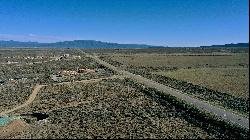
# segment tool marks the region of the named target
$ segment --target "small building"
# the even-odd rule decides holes
[[[60,73],[60,74],[65,75],[77,75],[77,72],[75,71],[65,70],[61,72]]]
[[[89,73],[96,72],[95,69],[91,69],[85,68],[86,69],[80,68],[82,69],[78,69],[78,73]]]
[[[55,61],[57,61],[63,59],[63,57],[61,56],[57,56],[59,57],[53,57]]]
[[[63,54],[63,57],[69,57],[69,54]]]
[[[75,55],[71,57],[74,59],[81,59],[81,56],[77,56]]]
[[[57,74],[52,74],[51,76],[52,80],[56,82],[60,81],[62,76]]]

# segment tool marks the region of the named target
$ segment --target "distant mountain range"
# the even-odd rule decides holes
[[[231,43],[232,44],[218,45],[204,46],[199,46],[202,48],[213,48],[218,47],[216,48],[230,47],[230,48],[235,47],[249,47],[249,43],[239,43],[235,44]]]
[[[0,49],[1,47],[12,48],[163,48],[166,46],[158,46],[142,44],[123,44],[104,42],[92,40],[81,40],[67,41],[51,43],[47,43],[31,42],[22,42],[10,40],[11,41],[0,41]],[[240,43],[234,44],[230,43],[232,44],[218,45],[205,46],[201,46],[199,47],[204,48],[219,47],[217,48],[226,47],[249,47],[249,43]]]
[[[125,44],[111,43],[98,41],[92,40],[81,40],[67,41],[52,43],[47,43],[29,42],[22,42],[10,40],[11,41],[0,41],[0,47],[6,47],[25,48],[33,48],[37,47],[42,48],[146,48],[157,47],[157,48],[161,47],[161,48],[165,46],[157,46],[141,44]]]

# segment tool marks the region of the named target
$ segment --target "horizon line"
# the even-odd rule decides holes
[[[209,46],[220,45],[233,44],[248,43],[250,42],[240,42],[234,43],[230,42],[232,43],[218,44],[205,45],[187,46],[177,46],[161,45],[146,44],[138,43],[126,43],[112,42],[106,41],[96,40],[92,39],[94,40],[86,39],[79,39],[65,40],[59,41],[47,42],[31,41],[23,41],[8,39],[10,40],[2,39],[0,41],[11,41],[15,42],[30,43],[46,44],[58,43],[63,42],[67,42],[67,41],[71,42],[76,41],[93,41],[107,43],[119,44],[124,45],[145,45],[149,46],[164,47],[196,47]]]

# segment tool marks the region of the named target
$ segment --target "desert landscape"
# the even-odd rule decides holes
[[[81,49],[1,49],[1,84],[0,89],[1,95],[1,115],[2,123],[0,129],[2,133],[1,138],[118,138],[169,138],[173,139],[182,138],[248,138],[248,127],[240,122],[236,123],[229,122],[231,118],[224,118],[210,110],[210,112],[179,98],[151,86],[151,80],[167,88],[173,88],[178,94],[182,94],[219,108],[224,108],[226,112],[233,112],[236,116],[248,119],[249,109],[248,82],[249,74],[248,48],[240,49],[236,52],[231,49],[221,52],[223,49],[212,50],[208,48],[204,50],[197,49],[193,52],[182,53],[182,48],[172,50],[164,49],[159,50],[155,49],[123,49],[117,50],[113,49],[102,50],[100,54],[98,49],[87,50]],[[148,79],[147,84],[139,78],[130,77],[130,74]]]
[[[60,0],[56,1],[48,0],[0,0],[0,139],[249,139],[249,0]]]

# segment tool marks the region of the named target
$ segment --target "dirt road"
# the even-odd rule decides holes
[[[19,105],[12,109],[4,111],[0,113],[0,116],[4,116],[12,112],[22,108],[29,105],[29,104],[33,102],[36,96],[42,87],[46,86],[48,85],[37,85],[33,88],[35,89],[33,90],[31,95],[30,95],[28,100],[23,104]],[[122,76],[120,76],[114,75],[114,76],[102,78],[95,79],[85,80],[70,82],[65,82],[53,84],[56,85],[66,84],[77,83],[89,83],[98,82],[102,80],[107,79],[122,78]]]
[[[0,116],[3,116],[14,111],[24,107],[30,104],[31,102],[32,104],[32,102],[35,98],[39,91],[42,87],[47,86],[45,85],[37,85],[34,87],[34,91],[33,89],[31,96],[30,94],[29,98],[25,103],[14,108],[0,113]]]
[[[87,57],[91,57],[92,58],[99,63],[119,73],[120,74],[122,74],[127,77],[132,79],[149,87],[154,88],[158,90],[167,94],[169,94],[178,98],[186,102],[186,103],[195,105],[198,108],[202,110],[204,110],[216,115],[217,116],[223,118],[225,121],[230,122],[245,128],[248,129],[249,129],[249,121],[248,119],[237,115],[213,105],[206,103],[182,93],[183,92],[174,89],[170,87],[160,84],[156,82],[143,77],[142,76],[133,74],[129,72],[123,70],[119,70],[119,69],[104,61],[100,59],[96,56],[89,55],[82,51]]]

